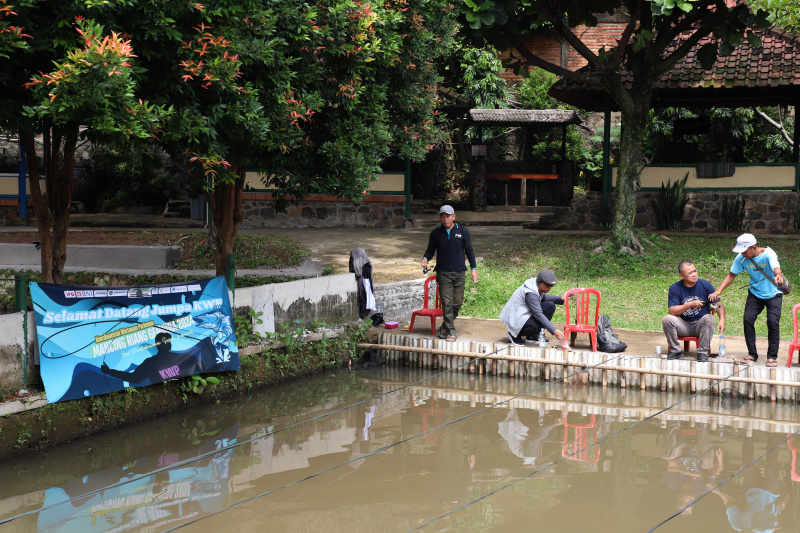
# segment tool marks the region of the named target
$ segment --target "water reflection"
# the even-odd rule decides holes
[[[0,531],[163,531],[186,524],[184,531],[234,530],[239,531],[413,531],[529,531],[533,526],[549,531],[647,531],[664,520],[658,531],[796,531],[800,525],[792,510],[798,491],[797,454],[800,438],[786,439],[799,428],[793,409],[767,404],[744,404],[734,412],[712,397],[699,398],[665,410],[686,396],[562,385],[558,383],[525,395],[536,383],[450,373],[397,391],[400,386],[428,375],[421,370],[373,369],[339,376],[320,376],[238,401],[148,423],[0,465],[0,475],[15,482],[0,486],[0,518],[9,519],[27,511],[31,514],[0,525]]]

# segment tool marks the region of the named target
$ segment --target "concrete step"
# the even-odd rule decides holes
[[[536,229],[550,217],[555,215],[551,212],[472,212],[462,211],[456,213],[456,222],[464,225],[468,227],[475,226],[510,226],[523,227],[531,229]],[[413,227],[419,228],[438,225],[440,221],[438,214],[416,214],[412,216]]]
[[[181,246],[113,246],[67,245],[67,253],[66,268],[71,269],[79,268],[106,269],[114,270],[119,269],[173,269],[180,258],[182,251]],[[33,244],[0,243],[0,268],[24,268],[41,266],[41,251]]]

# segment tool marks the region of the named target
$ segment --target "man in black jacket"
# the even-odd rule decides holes
[[[464,262],[465,255],[471,267],[471,280],[476,283],[478,279],[475,256],[469,232],[466,228],[455,223],[455,214],[453,208],[447,204],[440,208],[440,218],[441,224],[432,231],[429,238],[429,243],[421,264],[425,268],[436,252],[436,264],[437,281],[443,312],[443,322],[438,336],[451,342],[457,339],[454,322],[462,305],[465,286],[465,276],[466,268]]]

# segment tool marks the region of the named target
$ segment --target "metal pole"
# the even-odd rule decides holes
[[[23,386],[27,386],[28,345],[28,339],[27,335],[28,331],[27,295],[28,289],[28,281],[26,276],[15,276],[15,310],[24,312],[23,319],[23,339],[24,344],[23,349],[23,378],[22,380]]]
[[[15,276],[15,309],[17,312],[22,311],[27,311],[27,296],[28,282],[26,276]]]
[[[406,158],[405,165],[404,187],[405,191],[405,218],[409,221],[411,218],[411,199],[412,201],[411,192],[411,160]]]

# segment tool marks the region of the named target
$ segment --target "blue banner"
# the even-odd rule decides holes
[[[86,287],[31,283],[31,294],[34,306],[41,365],[41,374],[49,403],[103,394],[131,387],[140,387],[201,373],[239,370],[240,364],[227,288],[224,278],[220,277],[177,284],[142,287]]]

